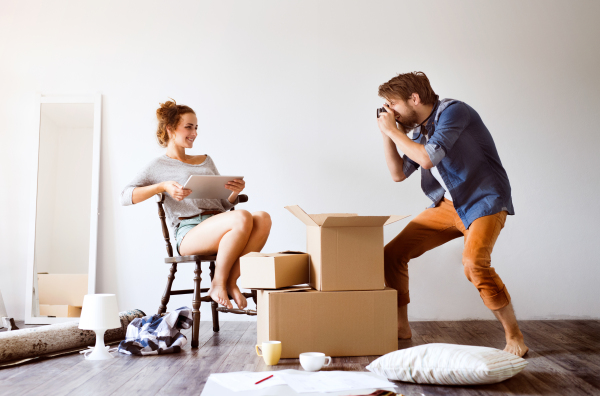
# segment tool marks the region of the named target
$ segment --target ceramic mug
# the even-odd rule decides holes
[[[323,353],[315,352],[309,352],[305,353],[301,353],[299,356],[300,362],[305,371],[316,371],[320,370],[324,366],[329,366],[331,363],[331,357],[327,356]],[[325,364],[326,359],[327,363]]]
[[[275,365],[279,362],[281,355],[281,350],[282,346],[280,341],[265,341],[260,345],[256,345],[256,351],[257,355],[263,357],[264,361],[265,361],[266,365]],[[260,347],[261,352],[258,351]]]

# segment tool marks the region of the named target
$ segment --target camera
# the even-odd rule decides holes
[[[383,106],[382,108],[378,108],[377,111],[377,118],[379,118],[380,114],[383,113],[387,112],[385,108]]]

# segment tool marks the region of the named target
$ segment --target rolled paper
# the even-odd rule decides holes
[[[96,339],[95,331],[89,330],[82,330],[78,328],[78,322],[66,322],[57,324],[36,327],[4,332],[0,332],[0,363],[35,357],[71,349],[82,348],[95,345]],[[105,343],[125,339],[126,332],[128,324],[136,318],[146,316],[143,311],[135,309],[119,313],[121,327],[107,330],[105,336]]]

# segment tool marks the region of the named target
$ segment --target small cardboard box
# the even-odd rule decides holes
[[[321,352],[331,356],[360,356],[381,355],[397,350],[398,346],[397,333],[397,290],[387,288],[383,290],[365,291],[321,292],[304,288],[291,288],[280,290],[259,290],[257,296],[258,317],[257,322],[257,344],[270,340],[282,341],[282,358],[298,358],[301,352]]]
[[[38,273],[38,289],[39,303],[46,305],[68,305],[80,308],[83,304],[83,298],[88,292],[88,274],[58,274]]]
[[[39,307],[41,316],[67,317],[80,317],[81,315],[82,307],[77,307],[69,305],[56,305],[40,304]]]
[[[239,280],[239,284],[242,288],[253,289],[275,289],[302,284],[307,284],[309,281],[309,257],[307,253],[299,252],[265,253],[248,253],[240,258],[240,263],[241,275]]]
[[[334,213],[309,215],[298,205],[284,207],[307,226],[307,252],[310,256],[310,286],[319,291],[378,290],[384,289],[384,243],[383,226],[396,222],[409,216],[359,216],[355,214],[344,214]]]

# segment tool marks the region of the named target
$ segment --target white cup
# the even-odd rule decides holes
[[[305,371],[316,371],[320,370],[324,366],[329,366],[331,363],[331,357],[327,356],[323,353],[317,352],[308,352],[306,353],[301,353],[299,356],[301,366],[303,367]],[[326,359],[327,363],[325,364]]]

